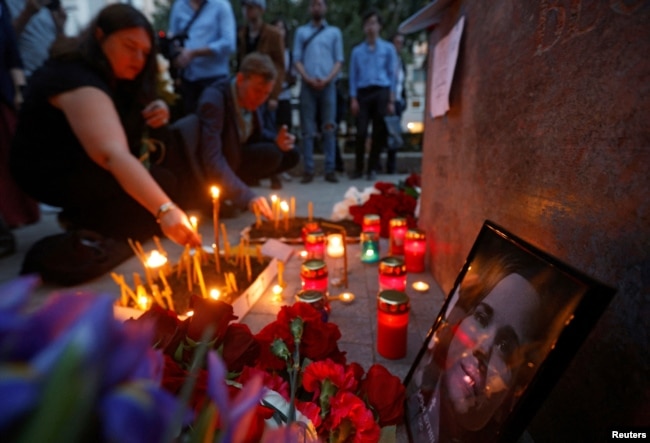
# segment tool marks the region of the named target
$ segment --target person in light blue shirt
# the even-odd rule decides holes
[[[173,62],[176,67],[182,69],[180,91],[183,101],[183,106],[186,113],[194,112],[203,89],[215,81],[229,77],[230,73],[230,56],[236,51],[236,23],[233,11],[229,2],[225,0],[176,0],[171,8],[168,33],[170,37],[178,36],[184,33],[188,24],[200,7],[200,12],[187,31],[187,37],[184,41],[183,48]]]
[[[310,183],[314,177],[314,162],[313,157],[314,139],[318,131],[317,124],[317,109],[319,112],[321,124],[322,146],[325,157],[325,180],[334,183],[338,182],[335,171],[336,143],[336,80],[344,60],[342,35],[339,28],[329,25],[324,18],[327,8],[325,0],[311,0],[310,7],[311,21],[297,29],[294,39],[293,56],[295,69],[301,77],[300,102],[300,114],[304,171],[301,183]]]
[[[359,178],[363,175],[365,151],[365,144],[368,132],[368,125],[372,121],[372,142],[366,169],[367,180],[375,180],[381,151],[386,142],[387,132],[383,116],[394,114],[396,72],[398,60],[393,44],[379,37],[382,23],[381,18],[376,10],[372,9],[363,15],[363,25],[366,38],[363,42],[354,47],[351,54],[349,74],[350,110],[356,120],[355,168],[350,178]]]

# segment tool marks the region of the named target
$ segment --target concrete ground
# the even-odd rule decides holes
[[[420,347],[442,304],[444,296],[429,272],[408,276],[407,290],[412,306],[408,331],[407,357],[397,360],[388,360],[378,355],[376,347],[376,296],[378,288],[377,265],[362,264],[359,257],[359,244],[349,246],[348,256],[349,270],[349,290],[357,296],[353,303],[345,305],[338,301],[331,301],[332,311],[330,321],[338,325],[342,334],[338,347],[347,352],[348,361],[357,361],[367,370],[373,363],[381,363],[394,374],[403,379],[415,358]],[[325,182],[322,175],[317,175],[313,183],[302,185],[297,176],[283,183],[283,189],[276,191],[270,190],[268,181],[262,181],[262,186],[253,189],[260,195],[270,195],[275,193],[282,199],[296,198],[296,216],[307,216],[308,201],[313,203],[315,217],[330,218],[334,204],[342,200],[346,191],[353,186],[361,190],[374,184],[366,179],[350,180],[347,175],[339,174],[340,183],[334,184]],[[250,326],[254,333],[273,320],[280,307],[293,302],[295,293],[300,289],[299,270],[302,259],[295,253],[287,262],[284,274],[287,284],[280,302],[271,292],[272,282],[260,299],[241,320]],[[0,260],[0,283],[12,279],[18,274],[24,255],[32,243],[44,236],[60,232],[55,212],[44,212],[39,223],[14,230],[18,249],[16,253]],[[119,295],[118,287],[108,274],[72,288],[62,288],[43,285],[33,296],[36,305],[54,291],[65,289],[92,291]],[[255,221],[254,215],[245,211],[236,218],[220,220],[226,225],[230,244],[237,244],[240,231]],[[137,258],[132,257],[113,270],[130,278],[134,272],[142,273],[142,267]],[[414,170],[419,172],[419,155],[408,159],[398,159],[400,171]],[[180,255],[181,248],[163,238],[162,243],[172,259]],[[407,173],[392,175],[379,174],[377,180],[395,183],[406,178]],[[430,290],[425,293],[416,292],[410,286],[416,279],[430,283]],[[212,223],[206,220],[198,227],[205,238],[212,238]],[[145,252],[156,248],[152,240],[143,245]],[[330,295],[337,295],[342,288],[330,287]],[[387,243],[382,239],[381,250],[387,251]]]

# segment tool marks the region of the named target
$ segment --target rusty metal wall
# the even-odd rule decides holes
[[[650,424],[650,349],[650,78],[650,0],[455,0],[430,36],[430,59],[436,41],[448,32],[461,14],[465,14],[466,22],[451,93],[451,110],[445,117],[431,119],[427,109],[422,171],[423,187],[420,225],[428,232],[431,270],[445,291],[449,290],[484,220],[489,219],[592,276],[619,289],[616,298],[529,429],[537,441],[601,441],[608,426],[627,423]]]

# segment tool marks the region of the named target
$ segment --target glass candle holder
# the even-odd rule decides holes
[[[400,217],[394,218],[389,221],[389,233],[390,243],[389,254],[393,256],[398,255],[404,255],[404,240],[407,229],[407,219]]]
[[[302,240],[303,244],[305,244],[307,240],[307,234],[311,232],[321,231],[322,230],[318,222],[314,221],[309,221],[304,224],[302,229],[301,232]]]
[[[321,313],[322,318],[324,322],[327,322],[331,311],[331,307],[328,300],[326,294],[320,291],[316,290],[300,290],[296,295],[296,301],[307,303],[309,304]]]
[[[406,287],[407,274],[404,260],[399,257],[388,256],[381,259],[378,269],[379,277],[379,291],[389,290],[391,289],[399,291],[405,291]]]
[[[330,271],[330,283],[334,286],[340,286],[344,280],[344,267],[346,261],[344,257],[345,253],[345,247],[343,235],[338,233],[327,235],[327,244],[326,251],[329,263],[328,267]]]
[[[424,272],[425,268],[426,244],[426,236],[424,231],[417,229],[410,229],[405,233],[404,248],[404,259],[406,267],[406,271],[410,273],[419,273]]]
[[[320,291],[326,294],[328,287],[328,272],[326,263],[322,260],[311,259],[304,262],[301,266],[301,270],[300,274],[301,278],[301,285],[303,290],[315,290]]]
[[[380,260],[379,241],[379,234],[375,232],[366,231],[361,233],[360,239],[361,241],[361,261],[364,263],[376,263]]]
[[[403,291],[390,290],[380,292],[378,297],[377,326],[377,349],[379,354],[388,359],[396,359],[405,358],[407,351],[407,333],[409,320],[410,302],[408,297]]]
[[[309,232],[306,236],[306,240],[304,244],[307,255],[307,260],[312,259],[323,260],[325,255],[326,236],[324,232],[319,230],[320,231]]]
[[[379,215],[375,214],[367,214],[363,216],[362,227],[362,232],[375,232],[379,238],[381,231],[381,219]]]

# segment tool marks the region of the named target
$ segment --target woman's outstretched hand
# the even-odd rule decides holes
[[[202,242],[199,234],[192,227],[186,214],[179,207],[174,207],[174,208],[166,212],[160,217],[159,222],[163,233],[170,239],[176,243],[182,245],[189,245],[192,247],[200,247]]]

